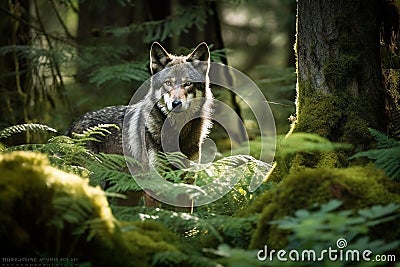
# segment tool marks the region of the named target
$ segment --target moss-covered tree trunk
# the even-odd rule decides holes
[[[380,45],[380,28],[381,22],[380,7],[381,1],[375,0],[324,0],[320,1],[298,0],[297,35],[297,71],[298,75],[297,86],[297,121],[292,129],[297,132],[315,133],[336,142],[346,142],[354,145],[355,150],[365,149],[370,146],[371,141],[368,130],[368,126],[380,130],[385,130],[384,94],[381,84]]]

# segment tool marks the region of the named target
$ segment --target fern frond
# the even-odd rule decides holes
[[[82,145],[74,143],[74,140],[69,137],[65,136],[57,136],[48,140],[48,142],[44,144],[26,144],[9,147],[5,148],[3,152],[19,151],[17,150],[39,152],[47,155],[51,164],[56,167],[67,172],[73,173],[79,175],[83,177],[88,177],[89,172],[85,166],[84,167],[85,162],[93,161],[97,160],[94,154],[87,149]]]
[[[165,19],[156,21],[149,21],[130,25],[126,27],[110,28],[107,30],[116,36],[120,36],[139,32],[143,33],[144,38],[144,42],[149,43],[156,41],[163,41],[169,37],[176,36],[188,31],[191,27],[195,26],[200,29],[202,28],[207,21],[207,10],[203,8],[195,6],[192,6],[184,8],[178,8],[173,16],[169,16]]]
[[[106,190],[109,192],[116,192],[120,193],[130,191],[138,191],[142,190],[137,184],[129,172],[127,168],[127,162],[132,165],[139,166],[141,165],[138,162],[132,158],[124,157],[123,155],[111,154],[105,154],[101,153],[96,156],[96,161],[91,160],[86,163],[88,169],[91,173],[91,184],[95,185],[104,183],[104,181],[108,181],[111,186]]]
[[[115,217],[120,220],[137,221],[155,221],[161,223],[181,237],[187,242],[193,244],[201,244],[205,237],[218,243],[225,243],[241,247],[247,247],[259,219],[258,215],[242,218],[206,212],[197,212],[193,214],[182,213],[160,209],[155,209],[139,207],[131,207],[111,206],[112,210]]]
[[[212,61],[215,62],[222,62],[222,59],[226,58],[226,54],[231,50],[224,48],[225,49],[212,50],[213,45],[210,45],[209,47],[211,51],[210,52],[211,55],[210,56]]]
[[[374,129],[370,129],[370,133],[374,136],[378,144],[376,149],[369,150],[367,151],[359,152],[349,158],[352,159],[362,157],[366,157],[373,160],[376,166],[381,169],[384,170],[387,176],[394,180],[400,180],[400,142]]]
[[[55,129],[43,124],[29,123],[28,124],[24,124],[14,125],[0,130],[0,139],[3,138],[7,138],[15,134],[27,131],[48,131],[56,133],[57,131]]]
[[[146,67],[145,66],[144,62],[142,63],[125,63],[116,65],[108,66],[102,66],[98,68],[90,74],[89,82],[100,86],[105,83],[109,81],[116,80],[120,80],[128,82],[135,81],[143,82],[147,80],[150,76]]]
[[[384,134],[374,129],[370,128],[369,130],[370,134],[374,137],[378,144],[377,145],[377,149],[382,149],[395,147],[399,145],[399,141]]]
[[[119,128],[117,125],[113,124],[100,124],[89,128],[85,130],[81,133],[72,133],[73,139],[75,143],[84,145],[89,141],[101,142],[102,141],[96,138],[92,136],[97,135],[104,137],[109,134],[111,134],[111,131],[107,128],[114,128],[118,130]]]

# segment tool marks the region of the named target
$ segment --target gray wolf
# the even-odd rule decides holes
[[[107,107],[100,110],[87,113],[73,123],[68,132],[70,136],[72,132],[80,133],[86,129],[101,124],[116,124],[121,130],[111,129],[112,134],[100,138],[101,142],[88,142],[87,147],[95,153],[101,152],[106,153],[123,154],[123,150],[142,164],[142,169],[148,169],[151,164],[155,163],[157,154],[161,152],[170,152],[181,151],[189,160],[198,161],[201,157],[201,145],[209,132],[212,124],[211,119],[213,111],[213,97],[209,83],[210,53],[206,43],[200,43],[189,55],[173,55],[167,52],[159,43],[155,42],[151,45],[150,56],[150,70],[151,74],[149,90],[142,100],[132,105]],[[122,135],[124,135],[124,150],[122,144]]]

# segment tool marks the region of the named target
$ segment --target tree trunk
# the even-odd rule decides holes
[[[374,0],[356,0],[352,1],[342,0],[326,0],[318,1],[298,0],[297,41],[296,45],[297,53],[297,120],[292,130],[298,132],[316,133],[335,142],[346,142],[354,145],[355,150],[362,150],[370,147],[371,139],[367,127],[385,131],[386,124],[384,108],[384,94],[381,83],[380,49],[380,27],[381,23],[380,6],[380,1]]]

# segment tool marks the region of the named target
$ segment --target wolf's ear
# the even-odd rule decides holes
[[[162,70],[171,60],[169,53],[157,42],[154,42],[151,47],[150,52],[150,67],[151,73],[152,75]]]
[[[199,69],[207,75],[208,71],[210,67],[210,54],[209,49],[206,43],[202,42],[195,48],[193,52],[188,55],[186,61],[189,62],[193,62],[195,65],[197,69]]]
[[[210,54],[209,49],[206,43],[205,42],[201,42],[194,50],[194,51],[187,56],[187,61],[189,62],[196,61],[208,61],[210,57]]]

